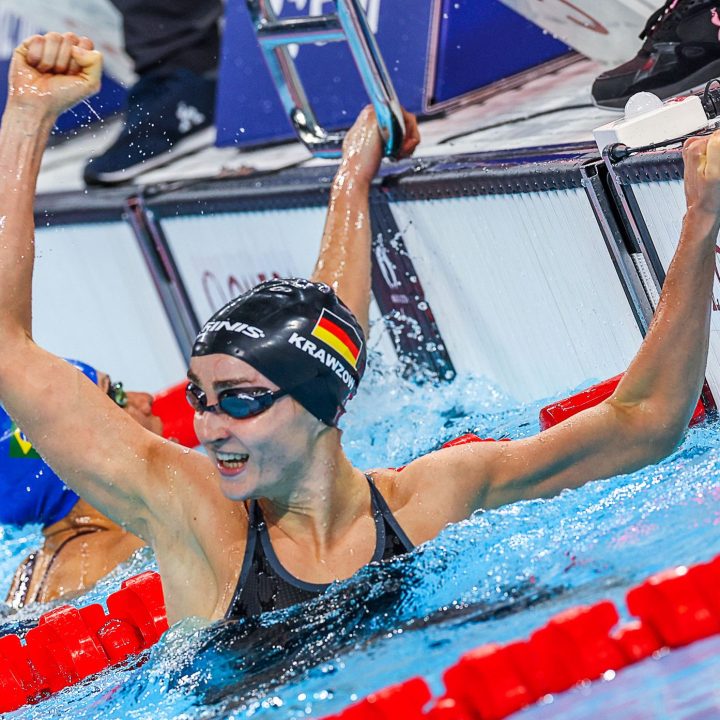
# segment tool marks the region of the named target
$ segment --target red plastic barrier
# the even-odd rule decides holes
[[[168,627],[159,574],[152,572],[145,572],[123,582],[120,590],[108,597],[108,616],[98,604],[79,609],[69,606],[61,606],[41,616],[37,626],[26,633],[25,644],[15,635],[0,637],[0,712],[9,712],[29,702],[37,702],[50,694],[82,680],[153,645]]]
[[[194,430],[193,420],[194,412],[186,400],[186,390],[187,382],[186,380],[155,395],[152,405],[152,412],[163,421],[163,437],[173,440],[187,447],[194,448],[200,444]]]
[[[695,581],[696,576],[688,572],[687,568],[676,568],[655,575],[628,593],[627,600],[629,610],[646,624],[670,647],[679,647],[720,632],[720,618],[715,613],[712,606]]]
[[[551,404],[541,409],[539,418],[541,430],[545,430],[563,421],[584,410],[599,404],[611,396],[624,375],[621,374],[590,387],[574,395]],[[701,398],[695,409],[689,425],[691,427],[703,421],[706,416],[705,407]]]
[[[610,601],[569,609],[553,617],[526,640],[503,645],[490,644],[467,653],[443,674],[446,693],[426,710],[421,709],[428,701],[402,704],[394,694],[402,685],[375,694],[331,718],[347,720],[383,720],[390,717],[406,720],[500,720],[551,693],[562,692],[581,682],[595,679],[651,656],[664,646],[677,647],[720,632],[720,555],[713,560],[688,568],[680,567],[657,574],[626,593],[628,609],[640,618],[615,629],[619,613]],[[422,682],[417,678],[403,685]]]
[[[662,639],[646,624],[638,619],[622,626],[612,635],[625,656],[628,664],[636,663],[651,656],[664,646]]]
[[[428,711],[423,717],[429,720],[474,720],[474,717],[465,710],[455,699],[444,697],[438,700],[435,704],[430,707]]]
[[[504,717],[524,707],[538,699],[539,695],[535,695],[513,661],[512,653],[508,648],[498,645],[486,645],[464,655],[457,664],[447,670],[443,676],[447,698],[453,698],[467,716],[493,720]]]
[[[27,698],[27,689],[32,686],[33,675],[25,660],[25,650],[19,638],[13,634],[0,639],[0,713],[9,712],[23,705]]]
[[[420,717],[423,707],[431,700],[431,692],[425,681],[420,678],[413,678],[401,684],[391,686],[368,696],[357,704],[350,706],[339,714],[326,718],[326,720],[393,720]]]

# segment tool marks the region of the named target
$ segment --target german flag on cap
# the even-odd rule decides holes
[[[354,327],[327,309],[323,309],[319,319],[310,334],[332,348],[355,369],[357,369],[357,363],[363,343]]]

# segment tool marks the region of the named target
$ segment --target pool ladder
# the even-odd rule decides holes
[[[284,108],[299,138],[314,156],[327,158],[340,157],[344,132],[330,133],[320,126],[310,105],[288,45],[297,45],[343,41],[347,42],[365,88],[374,106],[386,156],[396,156],[401,146],[405,130],[400,104],[379,49],[359,0],[333,0],[337,13],[311,17],[278,18],[268,0],[247,0],[257,38]]]

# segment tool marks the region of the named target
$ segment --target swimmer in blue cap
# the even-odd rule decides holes
[[[716,239],[720,228],[720,134],[692,139],[684,147],[687,214],[654,321],[636,357],[610,399],[535,437],[509,442],[456,445],[417,459],[400,473],[389,469],[366,473],[352,466],[343,450],[337,421],[362,376],[370,280],[368,191],[381,160],[382,146],[373,112],[365,109],[347,135],[337,176],[332,184],[321,257],[312,279],[266,282],[230,303],[205,324],[195,344],[189,370],[188,399],[196,410],[195,428],[208,456],[165,442],[133,421],[89,380],[33,343],[31,332],[31,287],[33,256],[33,195],[42,152],[56,115],[98,89],[102,62],[89,40],[65,33],[27,39],[13,54],[9,92],[0,139],[0,399],[67,483],[94,505],[152,545],[161,573],[170,622],[192,615],[214,620],[250,615],[318,596],[332,581],[347,578],[368,562],[397,555],[436,536],[446,524],[466,518],[473,510],[544,496],[656,462],[678,446],[700,393],[706,364]],[[407,117],[406,152],[418,141],[412,119]]]
[[[81,499],[61,480],[39,455],[15,423],[0,407],[0,492],[4,501],[0,505],[0,524],[22,527],[29,524],[42,524],[43,545],[28,556],[17,569],[5,602],[15,610],[36,602],[45,602],[75,595],[90,587],[119,564],[125,561],[145,543]],[[67,360],[144,426],[160,434],[162,429],[161,420],[151,413],[151,396],[145,393],[126,392],[121,383],[113,383],[109,376],[78,360]]]

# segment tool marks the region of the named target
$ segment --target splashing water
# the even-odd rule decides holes
[[[103,122],[103,119],[98,113],[89,101],[90,100],[86,99],[80,102],[85,105],[89,111],[96,121]]]
[[[703,561],[720,552],[720,427],[708,426],[691,430],[678,452],[659,465],[562,493],[553,499],[524,502],[477,514],[445,531],[407,557],[365,568],[306,606],[266,614],[247,621],[218,623],[206,629],[190,619],[178,624],[146,656],[147,662],[109,670],[40,704],[13,712],[11,718],[149,718],[270,718],[284,720],[328,715],[378,688],[421,674],[439,691],[441,672],[464,652],[486,642],[503,642],[524,636],[565,607],[609,598],[621,604],[626,589],[651,573],[672,565]],[[447,385],[414,385],[373,370],[343,422],[345,448],[358,468],[400,465],[467,431],[490,437],[525,437],[538,431],[537,414],[543,402],[522,406],[481,378],[464,376]],[[591,717],[612,705],[615,717],[639,717],[650,702],[662,703],[663,717],[682,718],[709,708],[708,689],[717,678],[719,641],[712,639],[621,672],[615,680],[572,691],[528,712],[527,717]],[[0,566],[6,578],[39,538],[38,531],[4,528],[0,550]],[[99,602],[118,587],[121,578],[153,566],[151,551],[142,551],[78,602]],[[3,617],[1,633],[26,630],[48,606]],[[452,476],[436,478],[452,492]],[[668,686],[676,703],[666,698]]]

